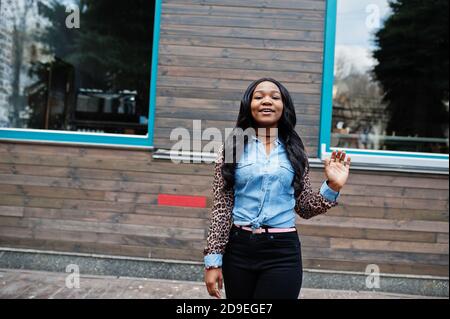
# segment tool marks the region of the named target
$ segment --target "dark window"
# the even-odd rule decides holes
[[[149,102],[155,7],[154,1],[142,0],[125,1],[121,0],[52,0],[46,1],[24,0],[2,1],[0,16],[0,128],[24,128],[48,130],[75,131],[139,135],[146,135],[149,115]]]

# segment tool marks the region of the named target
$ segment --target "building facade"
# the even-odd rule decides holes
[[[213,166],[201,160],[214,158],[210,134],[203,134],[207,128],[216,128],[222,137],[225,129],[234,127],[243,93],[252,81],[261,77],[272,77],[284,83],[294,98],[298,121],[296,129],[303,140],[311,161],[313,186],[318,190],[324,177],[322,160],[336,147],[347,148],[355,161],[350,178],[340,197],[340,204],[325,215],[308,220],[297,219],[305,268],[321,270],[365,272],[368,265],[376,264],[382,273],[409,275],[448,276],[448,149],[448,137],[422,137],[409,143],[431,143],[438,151],[402,150],[399,139],[389,132],[380,103],[348,94],[355,86],[345,77],[333,83],[334,53],[330,45],[336,38],[334,25],[339,22],[339,1],[311,0],[240,1],[234,0],[166,0],[155,2],[152,35],[152,63],[144,66],[151,78],[144,82],[149,92],[140,96],[138,84],[130,81],[116,84],[117,91],[88,77],[89,70],[77,70],[79,61],[72,56],[64,61],[76,69],[74,77],[65,71],[54,72],[63,84],[80,82],[79,91],[66,91],[47,86],[45,104],[71,106],[70,98],[87,89],[100,89],[112,99],[122,90],[137,90],[137,99],[149,101],[149,109],[126,118],[112,115],[110,119],[99,124],[101,115],[82,118],[84,124],[101,128],[105,133],[91,134],[70,129],[77,121],[50,131],[38,126],[30,130],[11,128],[0,130],[0,247],[189,261],[201,264],[211,205]],[[181,135],[172,134],[176,128],[188,133],[193,150],[174,157],[172,152]],[[92,95],[86,103],[99,114],[104,114],[102,97]],[[363,122],[377,124],[378,131],[360,132],[353,126]],[[0,103],[6,103],[7,86],[0,86]],[[8,47],[1,45],[0,64],[5,71],[9,64],[1,61]],[[369,142],[360,138],[375,134],[379,139]],[[126,128],[115,133],[108,131],[111,125]],[[146,136],[137,129],[139,125],[147,127]],[[174,163],[172,159],[191,160],[185,163]],[[78,112],[76,116],[86,116],[87,112]],[[3,30],[0,41],[6,41]]]

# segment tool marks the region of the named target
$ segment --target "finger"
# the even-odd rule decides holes
[[[336,159],[336,151],[333,151],[331,155],[331,161],[335,161]]]
[[[324,162],[325,166],[329,166],[331,162],[330,159],[325,159],[325,164]]]
[[[346,157],[346,154],[344,150],[341,155],[340,161],[344,161]]]
[[[209,295],[213,297],[220,298],[220,293],[218,289],[217,290],[216,282],[208,282],[207,284],[207,288]]]
[[[207,289],[210,296],[214,296],[215,294],[215,292],[214,283],[207,283]]]
[[[341,151],[337,151],[337,152],[336,156],[335,161],[338,162],[340,161]]]
[[[215,297],[219,299],[221,298],[221,294],[219,289],[216,289],[216,292]]]
[[[219,276],[218,283],[219,290],[222,290],[223,288],[223,279],[224,278],[220,277]]]
[[[348,157],[346,163],[346,165],[349,169],[351,164],[351,159],[352,158]]]

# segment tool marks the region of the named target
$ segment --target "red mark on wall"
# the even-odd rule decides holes
[[[185,196],[175,195],[163,194],[159,194],[158,197],[158,205],[171,206],[189,207],[193,207],[206,208],[207,202],[207,198],[203,196]]]

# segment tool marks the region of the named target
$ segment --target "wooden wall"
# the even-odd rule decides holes
[[[153,159],[151,152],[81,147],[40,145],[0,142],[0,246],[184,260],[202,261],[210,208],[201,209],[157,206],[157,194],[198,195],[208,196],[211,205],[212,164],[179,164]],[[203,127],[233,127],[243,92],[251,81],[262,76],[271,76],[285,83],[295,99],[299,124],[297,129],[303,138],[311,157],[316,156],[318,144],[324,15],[325,0],[167,0],[163,2],[162,12],[155,147],[169,149],[174,142],[169,141],[170,131],[176,127],[191,128],[193,119],[203,119]],[[307,221],[298,219],[305,268],[363,271],[368,264],[377,264],[382,272],[394,273],[448,276],[448,221],[449,195],[448,176],[423,174],[360,171],[354,170],[340,198],[340,204],[325,215]],[[318,190],[324,176],[321,169],[312,169],[313,186]]]
[[[71,147],[0,143],[0,247],[14,247],[141,257],[164,258],[179,260],[202,261],[202,250],[205,244],[210,208],[188,208],[157,206],[157,193],[208,196],[208,207],[211,205],[212,164],[174,164],[170,162],[153,160],[150,152]],[[377,264],[382,272],[394,273],[448,276],[448,209],[449,201],[448,176],[360,171],[354,170],[340,198],[340,204],[324,215],[308,220],[297,219],[302,246],[305,268],[363,271],[368,264]],[[313,185],[317,191],[324,177],[322,169],[312,169]]]
[[[192,121],[201,119],[203,128],[216,127],[222,130],[234,127],[237,117],[241,99],[247,87],[253,80],[268,76],[279,80],[286,86],[294,98],[298,120],[297,130],[304,140],[310,154],[317,156],[319,124],[325,6],[325,0],[275,0],[271,1],[253,0],[240,1],[236,0],[165,0],[162,7],[162,15],[157,106],[157,117],[155,133],[155,147],[170,149],[175,142],[170,141],[170,133],[174,127],[188,128],[192,133]]]

